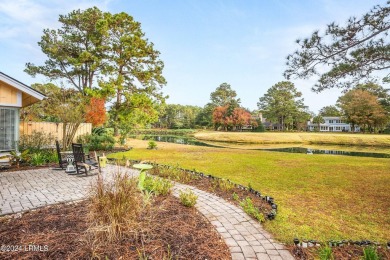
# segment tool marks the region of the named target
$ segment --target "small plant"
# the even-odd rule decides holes
[[[376,250],[374,247],[368,247],[363,249],[363,259],[366,260],[378,260],[380,259]]]
[[[332,250],[329,246],[325,246],[325,247],[320,248],[319,253],[319,259],[322,260],[333,260],[334,258]]]
[[[240,205],[244,210],[247,214],[253,217],[259,221],[262,222],[266,221],[264,216],[254,205],[251,199],[252,198],[247,197],[247,198],[241,201],[240,204]]]
[[[46,158],[45,154],[39,152],[37,153],[32,154],[29,161],[31,165],[36,166],[40,166],[45,164],[46,162]]]
[[[194,194],[195,193],[191,190],[187,188],[184,192],[182,191],[180,191],[179,197],[182,204],[187,207],[193,207],[196,203],[198,196]]]
[[[171,189],[173,185],[171,181],[156,177],[147,176],[144,181],[144,186],[145,190],[146,190],[153,193],[157,195],[161,195],[165,196],[171,192]]]
[[[114,146],[115,142],[115,139],[111,133],[105,129],[100,127],[92,129],[92,134],[88,134],[81,136],[77,137],[77,142],[82,143],[91,150],[112,150]]]
[[[234,188],[234,184],[228,180],[224,179],[214,179],[211,184],[213,188],[213,189],[217,189],[217,188],[223,191],[229,191],[233,189]]]
[[[148,142],[148,148],[146,149],[157,149],[157,145],[155,141],[151,140]]]
[[[29,159],[29,151],[28,149],[24,151],[20,153],[19,153],[15,151],[11,151],[10,154],[11,154],[10,159],[11,163],[15,165],[16,165],[17,168],[19,168],[21,163],[23,162],[27,162]]]
[[[177,181],[183,183],[189,183],[190,181],[198,178],[198,176],[189,173],[185,171],[184,171],[177,166],[169,168],[165,167],[157,167],[153,168],[152,173],[152,174],[157,175],[161,177],[171,179],[169,180]]]
[[[239,196],[234,192],[232,196],[233,198],[233,200],[238,201],[239,201]]]
[[[48,153],[47,151],[45,155],[46,161],[47,162],[49,163],[54,162],[58,162],[58,157],[56,152],[54,151],[50,151],[49,149]]]

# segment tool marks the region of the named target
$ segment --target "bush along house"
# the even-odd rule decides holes
[[[6,163],[6,159],[3,159],[7,153],[18,149],[17,144],[19,137],[19,110],[23,107],[28,106],[40,101],[46,97],[43,94],[7,75],[1,72],[0,73],[0,168],[2,163]]]

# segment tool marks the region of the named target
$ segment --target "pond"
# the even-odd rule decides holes
[[[331,147],[331,149],[325,145],[322,147],[316,144],[316,148],[302,147],[283,147],[283,144],[273,145],[259,145],[254,145],[242,144],[242,148],[238,143],[234,145],[226,143],[220,142],[207,143],[200,141],[195,138],[182,136],[166,136],[148,135],[136,136],[134,135],[129,137],[145,140],[152,140],[160,142],[166,142],[179,144],[186,145],[191,145],[211,147],[224,148],[228,148],[250,150],[256,150],[274,152],[301,153],[308,154],[340,155],[351,156],[369,157],[380,158],[390,158],[390,153],[381,153],[379,149],[374,152],[368,151],[347,150],[352,148],[351,147],[335,146]]]
[[[287,148],[280,148],[260,149],[257,150],[267,151],[280,152],[296,153],[315,154],[323,154],[336,155],[355,156],[365,157],[386,158],[390,158],[390,154],[382,153],[365,152],[351,151],[335,150],[317,149],[313,149],[302,147],[289,147]]]
[[[135,136],[133,134],[132,138],[139,138],[143,140],[151,140],[161,142],[166,142],[179,144],[188,145],[204,146],[211,147],[218,147],[220,146],[205,143],[197,140],[198,139],[188,137],[178,136],[159,136],[153,135]]]

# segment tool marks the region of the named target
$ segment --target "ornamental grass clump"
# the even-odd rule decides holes
[[[187,188],[185,191],[180,191],[179,196],[181,202],[184,206],[188,207],[192,207],[196,204],[198,196],[191,190]]]
[[[147,220],[149,203],[145,202],[142,192],[137,188],[138,180],[127,175],[118,173],[113,176],[112,182],[104,182],[102,176],[99,175],[98,181],[92,188],[92,194],[89,209],[89,218],[90,226],[89,230],[91,233],[94,241],[103,241],[107,240],[111,242],[116,241],[126,236],[137,237],[137,231],[141,229],[141,224]]]

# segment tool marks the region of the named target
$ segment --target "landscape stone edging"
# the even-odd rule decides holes
[[[331,240],[324,242],[319,241],[315,240],[310,240],[302,239],[301,242],[298,238],[294,238],[293,242],[296,247],[308,248],[313,247],[319,246],[326,245],[330,247],[341,247],[347,245],[352,245],[364,247],[365,246],[374,246],[381,247],[382,244],[378,242],[367,240],[356,241],[352,240],[341,240],[335,241],[337,240]],[[390,241],[384,246],[387,247],[390,251]]]

